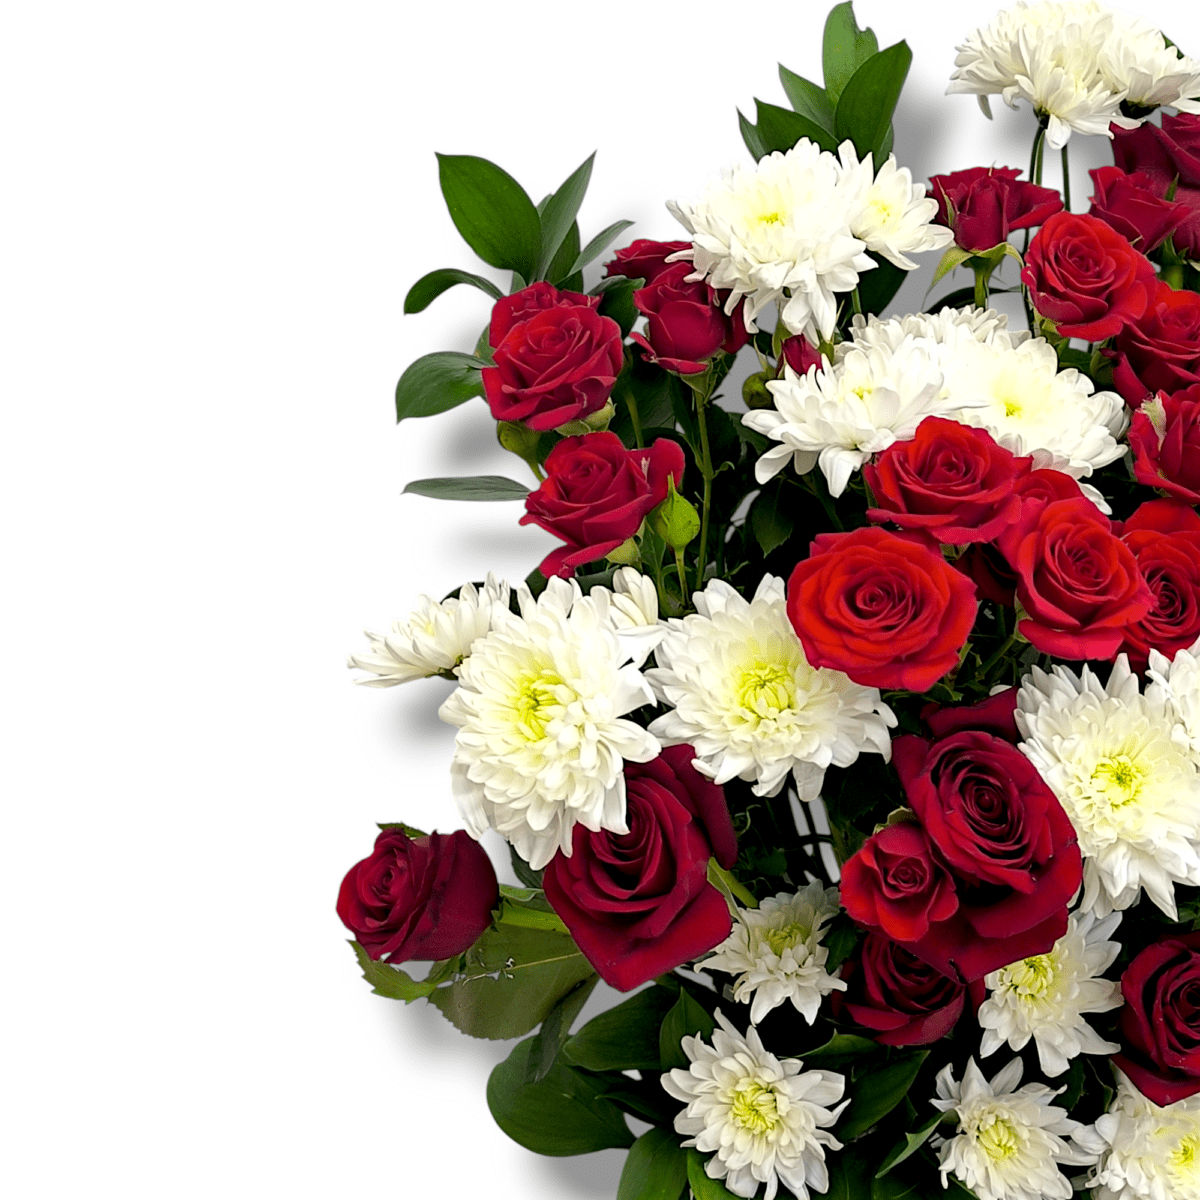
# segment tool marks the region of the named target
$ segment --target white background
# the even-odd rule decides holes
[[[464,1039],[433,1009],[375,998],[359,976],[333,908],[342,873],[370,849],[377,819],[458,828],[445,776],[453,735],[434,715],[448,688],[438,680],[383,692],[352,687],[343,659],[426,591],[438,596],[489,569],[523,579],[552,539],[516,523],[520,506],[445,504],[399,493],[412,477],[523,470],[497,447],[483,403],[395,428],[391,392],[403,366],[431,349],[470,349],[489,312],[483,294],[457,288],[419,316],[402,317],[403,294],[427,270],[450,265],[487,272],[458,238],[440,200],[433,151],[482,154],[503,165],[537,200],[598,148],[593,186],[580,215],[585,238],[620,216],[638,221],[624,239],[679,235],[662,202],[692,195],[721,167],[744,158],[734,108],[753,113],[753,96],[783,104],[775,62],[817,79],[824,3],[568,5],[559,0],[494,3],[48,3],[10,6],[0,31],[3,400],[4,660],[3,992],[4,1194],[16,1198],[119,1195],[127,1200],[444,1195],[612,1200],[623,1154],[544,1160],[509,1142],[491,1122],[483,1095],[488,1072],[508,1046]],[[858,1],[884,46],[907,36],[917,59],[900,107],[895,149],[917,176],[979,164],[1026,164],[1033,118],[1002,108],[989,126],[970,97],[942,98],[957,40],[994,13],[994,4]],[[1169,33],[1184,46],[1200,47],[1200,17],[1176,10]],[[1073,141],[1077,159],[1105,160],[1106,144]],[[900,297],[919,309],[932,265]],[[1088,191],[1079,160],[1076,209]]]

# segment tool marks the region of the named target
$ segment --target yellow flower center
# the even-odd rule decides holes
[[[1189,1134],[1181,1138],[1178,1145],[1169,1157],[1171,1166],[1178,1170],[1184,1170],[1194,1174],[1200,1163],[1200,1136]]]
[[[1020,995],[1039,996],[1045,993],[1053,984],[1058,972],[1058,964],[1052,953],[1028,957],[1004,969],[1002,973],[1002,979],[1006,984]]]
[[[755,1080],[746,1080],[739,1085],[732,1099],[730,1111],[731,1118],[738,1126],[760,1135],[770,1132],[780,1124],[781,1119],[777,1109],[774,1089],[767,1087]]]
[[[783,217],[778,210],[760,214],[757,217],[758,222],[765,225],[772,224],[783,224]]]
[[[1020,1146],[1020,1138],[1012,1123],[1004,1118],[997,1116],[992,1119],[978,1132],[977,1139],[979,1145],[993,1161],[1003,1161],[1018,1153]]]
[[[1121,754],[1101,761],[1096,767],[1092,776],[1092,783],[1112,808],[1119,808],[1136,800],[1141,790],[1145,778],[1144,773],[1127,755]]]
[[[546,726],[560,703],[555,689],[562,686],[563,680],[549,671],[544,670],[536,674],[530,674],[520,679],[512,704],[513,717],[518,733],[528,742],[541,740],[545,735]]]
[[[810,931],[796,921],[785,925],[764,930],[763,938],[776,956],[782,956],[784,950],[794,948],[797,942],[806,940]]]
[[[781,711],[792,707],[795,698],[794,681],[791,671],[779,665],[758,662],[743,671],[736,688],[736,697],[739,706],[755,713],[760,717],[774,717]]]

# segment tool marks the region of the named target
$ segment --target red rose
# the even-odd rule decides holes
[[[637,309],[648,317],[647,336],[635,333],[631,337],[648,352],[648,357],[666,369],[683,374],[698,373],[707,368],[709,360],[719,351],[733,354],[748,342],[740,305],[730,317],[721,309],[722,300],[728,293],[717,293],[703,279],[687,283],[686,276],[694,270],[690,262],[679,262],[656,274],[653,282],[634,292],[633,299]]]
[[[493,417],[499,421],[522,422],[535,431],[552,430],[572,420],[582,419],[605,406],[624,361],[621,331],[616,322],[584,304],[554,304],[512,324],[493,351],[494,365],[481,371],[485,393]]]
[[[553,447],[545,462],[546,479],[525,498],[526,513],[518,523],[538,525],[567,543],[549,554],[539,568],[544,575],[572,576],[575,568],[607,555],[636,533],[647,514],[667,497],[669,476],[679,487],[684,471],[684,455],[677,442],[658,438],[648,449],[627,450],[617,435],[606,431],[565,438]]]
[[[1016,575],[994,543],[976,543],[967,546],[963,553],[955,560],[955,567],[973,581],[979,599],[1011,608],[1015,602]]]
[[[852,919],[868,929],[877,930],[898,942],[914,942],[927,935],[932,923],[948,921],[958,909],[958,901],[953,880],[933,849],[923,828],[911,820],[888,825],[871,836],[858,851],[843,864],[839,883],[841,904]]]
[[[1143,172],[1126,173],[1120,167],[1112,166],[1089,171],[1095,185],[1089,214],[1104,221],[1144,254],[1148,254],[1158,247],[1189,214],[1187,205],[1165,200],[1156,190],[1154,180]]]
[[[616,251],[614,259],[606,264],[605,273],[607,277],[622,276],[635,279],[641,278],[647,286],[652,284],[658,275],[669,268],[667,257],[682,251],[691,249],[692,243],[687,241],[659,242],[647,239],[636,239],[628,246]],[[687,263],[688,271],[692,270],[691,264]]]
[[[877,528],[863,528],[847,533],[818,535],[813,541],[809,558],[797,564],[788,582],[788,614],[812,666],[839,669],[860,685],[923,692],[957,664],[959,653],[973,626],[978,606],[971,581],[947,564],[940,553],[917,535],[891,533]]]
[[[571,856],[557,855],[546,868],[543,880],[546,896],[571,933],[583,954],[607,983],[625,992],[712,949],[731,933],[730,911],[721,893],[706,881],[710,856],[729,869],[737,859],[736,839],[722,788],[702,776],[690,765],[695,753],[690,745],[665,748],[659,757],[646,764],[625,764],[627,833],[592,832],[576,824]]]
[[[982,168],[978,167],[930,177],[930,193],[940,206],[935,220],[953,231],[956,245],[971,252],[982,252],[1007,241],[1012,231],[1037,226],[1063,207],[1058,191],[1018,180],[1019,171],[1014,168]]]
[[[1140,483],[1160,489],[1190,504],[1200,503],[1200,385],[1194,385],[1171,395],[1160,392],[1153,403],[1147,401],[1133,414],[1128,438],[1134,457],[1134,475]]]
[[[1177,392],[1200,382],[1200,294],[1183,290],[1177,291],[1159,280],[1144,315],[1119,333],[1110,356],[1114,358],[1114,387],[1129,404],[1137,404],[1156,391]]]
[[[1174,186],[1173,201],[1187,208],[1187,215],[1172,229],[1172,239],[1176,250],[1191,258],[1200,254],[1200,118],[1190,114],[1163,115],[1161,127],[1148,121],[1132,131],[1112,127],[1114,162],[1127,173],[1137,172],[1149,177],[1153,189],[1158,196],[1165,197]]]
[[[540,281],[498,300],[493,307],[489,328],[489,345],[495,349],[514,325],[550,308],[561,307],[571,308],[575,307],[598,308],[602,297],[559,290],[547,282]]]
[[[826,361],[820,351],[811,346],[806,337],[802,334],[788,337],[782,342],[779,366],[779,372],[782,377],[784,362],[799,375],[806,375],[811,367],[815,366],[819,369],[825,369]]]
[[[1055,322],[1061,335],[1095,342],[1111,337],[1144,314],[1157,281],[1153,265],[1109,224],[1095,217],[1061,212],[1049,218],[1035,236],[1027,254],[1020,278],[1030,290],[1032,303],[1039,314]]]
[[[1021,739],[1015,719],[1019,690],[1015,687],[1010,687],[969,706],[943,706],[932,703],[922,710],[921,717],[935,738],[944,738],[959,732],[970,730],[988,733],[1016,745]]]
[[[1017,628],[1039,651],[1070,660],[1093,659],[1111,660],[1118,651],[1126,628],[1148,615],[1154,601],[1130,549],[1112,531],[1111,523],[1083,496],[1074,499],[1058,500],[1042,505],[1024,504],[1020,520],[1000,535],[996,542],[1017,575],[1016,595],[1028,615]]]
[[[893,443],[862,471],[874,497],[875,506],[867,510],[868,519],[880,523],[890,521],[906,529],[923,530],[946,546],[989,541],[1017,518],[1021,503],[1012,490],[1016,477],[1029,471],[1031,459],[1019,459],[997,443],[988,432],[935,416],[921,421],[911,441]]]
[[[1113,1055],[1112,1061],[1149,1100],[1158,1105],[1168,1105],[1200,1092],[1200,932],[1170,936],[1140,952],[1127,967],[1120,982],[1126,1005],[1120,1010],[1120,1029],[1125,1045],[1121,1053]]]
[[[869,932],[854,956],[843,965],[839,976],[847,983],[847,991],[830,994],[835,1018],[844,1012],[861,1026],[876,1032],[874,1040],[887,1046],[928,1045],[948,1035],[962,1013],[968,989],[964,984],[943,974],[890,939]],[[976,1008],[982,1000],[982,994],[972,998]],[[982,984],[975,984],[973,990],[982,993]]]
[[[434,833],[412,839],[399,829],[382,831],[376,839],[372,854],[352,867],[343,880],[337,904],[338,915],[373,960],[387,956],[390,962],[447,959],[467,950],[491,924],[492,912],[499,904],[498,880],[485,850],[463,830],[449,835]]]

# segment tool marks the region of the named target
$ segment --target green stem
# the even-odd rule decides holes
[[[1015,628],[1013,632],[981,667],[979,673],[980,677],[986,678],[991,669],[1000,661],[1016,641],[1019,636]]]
[[[632,425],[636,449],[644,449],[643,435],[638,404],[632,387],[626,386],[624,390],[624,398],[628,407]]]
[[[741,901],[746,908],[758,908],[758,901],[731,873],[720,866],[714,858],[710,858],[708,866],[708,880],[720,890],[726,891]]]
[[[708,399],[697,396],[696,401],[697,422],[700,436],[701,450],[700,466],[703,480],[703,491],[701,515],[701,527],[698,548],[697,579],[697,590],[703,590],[705,583],[705,575],[708,559],[708,537],[710,517],[713,472],[707,424],[704,409]]]
[[[863,310],[859,293],[857,286],[850,292],[854,314],[863,315]]]
[[[1063,144],[1061,151],[1062,185],[1064,204],[1064,211],[1070,212],[1071,206],[1069,163],[1069,142]]]
[[[674,552],[679,579],[681,598],[684,609],[688,604],[688,594],[686,570],[683,551],[682,547],[676,547]]]
[[[1042,151],[1046,130],[1046,124],[1040,119],[1035,136],[1031,154],[1029,173],[1030,182],[1041,185],[1042,163]],[[1022,251],[1023,256],[1028,249],[1031,232],[1028,226],[1025,230]]]
[[[989,272],[987,267],[981,266],[974,266],[975,279],[974,290],[974,302],[977,307],[984,309],[988,308],[989,299],[988,278]]]

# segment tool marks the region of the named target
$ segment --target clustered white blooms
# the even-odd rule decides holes
[[[830,1186],[824,1149],[839,1150],[843,1145],[828,1131],[842,1111],[845,1077],[826,1070],[803,1071],[800,1059],[781,1060],[766,1050],[753,1024],[743,1038],[718,1009],[711,1047],[699,1037],[685,1036],[680,1043],[691,1067],[674,1069],[662,1076],[662,1085],[670,1095],[688,1106],[674,1120],[675,1131],[688,1136],[683,1144],[710,1155],[704,1170],[711,1179],[721,1179],[730,1192],[742,1197],[753,1197],[765,1182],[764,1200],[773,1200],[781,1182],[800,1200],[809,1199],[809,1188],[823,1194]]]
[[[1006,1043],[1014,1050],[1020,1050],[1033,1038],[1042,1070],[1051,1077],[1068,1070],[1069,1060],[1081,1053],[1113,1054],[1121,1047],[1100,1037],[1082,1015],[1110,1011],[1123,1005],[1118,983],[1101,977],[1119,954],[1120,943],[1108,940],[1122,918],[1118,912],[1098,921],[1094,912],[1070,914],[1068,929],[1049,952],[1023,959],[984,977],[989,995],[976,1014],[983,1033],[979,1054],[986,1057]]]
[[[1013,1059],[989,1083],[972,1057],[967,1063],[961,1083],[954,1079],[950,1063],[939,1073],[936,1080],[938,1097],[931,1102],[943,1112],[954,1109],[958,1119],[956,1136],[948,1138],[935,1134],[931,1142],[938,1150],[943,1184],[951,1173],[983,1200],[1069,1200],[1073,1186],[1059,1168],[1059,1164],[1079,1166],[1095,1164],[1103,1143],[1093,1128],[1072,1120],[1063,1109],[1049,1103],[1057,1093],[1044,1084],[1030,1083],[1017,1089],[1024,1066],[1019,1058]]]
[[[645,673],[658,699],[672,710],[650,723],[650,732],[667,745],[689,744],[695,749],[694,767],[720,785],[735,777],[753,781],[756,795],[776,795],[791,773],[802,800],[817,798],[828,766],[850,766],[864,750],[891,756],[888,729],[896,720],[876,689],[855,684],[843,672],[810,666],[787,614],[784,581],[766,574],[749,601],[723,580],[714,580],[693,597],[697,613],[667,621],[667,632],[656,648],[656,667]]]
[[[1061,664],[1048,674],[1035,666],[1019,687],[1016,721],[1023,740],[1020,747],[1061,802],[1076,831],[1084,861],[1083,909],[1094,908],[1098,917],[1135,904],[1140,888],[1172,920],[1177,919],[1174,883],[1200,884],[1200,774],[1166,687],[1152,682],[1143,695],[1125,654],[1118,656],[1105,686],[1085,664],[1079,676]]]
[[[1012,108],[1025,99],[1046,123],[1046,143],[1055,150],[1066,144],[1072,132],[1109,136],[1111,123],[1126,128],[1139,125],[1141,118],[1121,115],[1122,100],[1139,109],[1168,104],[1187,111],[1197,111],[1193,99],[1200,91],[1200,63],[1176,55],[1158,30],[1141,19],[1113,12],[1092,0],[1045,1],[1030,5],[1021,0],[1013,7],[1000,12],[989,25],[975,30],[958,49],[956,68],[946,92],[976,94],[984,113],[991,116],[987,96],[998,95]]]
[[[822,998],[834,990],[846,990],[846,983],[827,972],[828,948],[822,944],[825,924],[840,912],[838,890],[814,881],[795,894],[781,893],[763,900],[757,909],[736,909],[732,933],[702,965],[740,976],[734,982],[734,999],[741,1004],[752,1001],[750,1020],[757,1025],[774,1008],[789,1000],[811,1025],[816,1019]]]
[[[1186,745],[1195,763],[1200,767],[1200,640],[1187,649],[1178,651],[1171,661],[1157,650],[1150,650],[1148,676],[1165,694],[1178,722],[1172,731],[1176,740]]]

